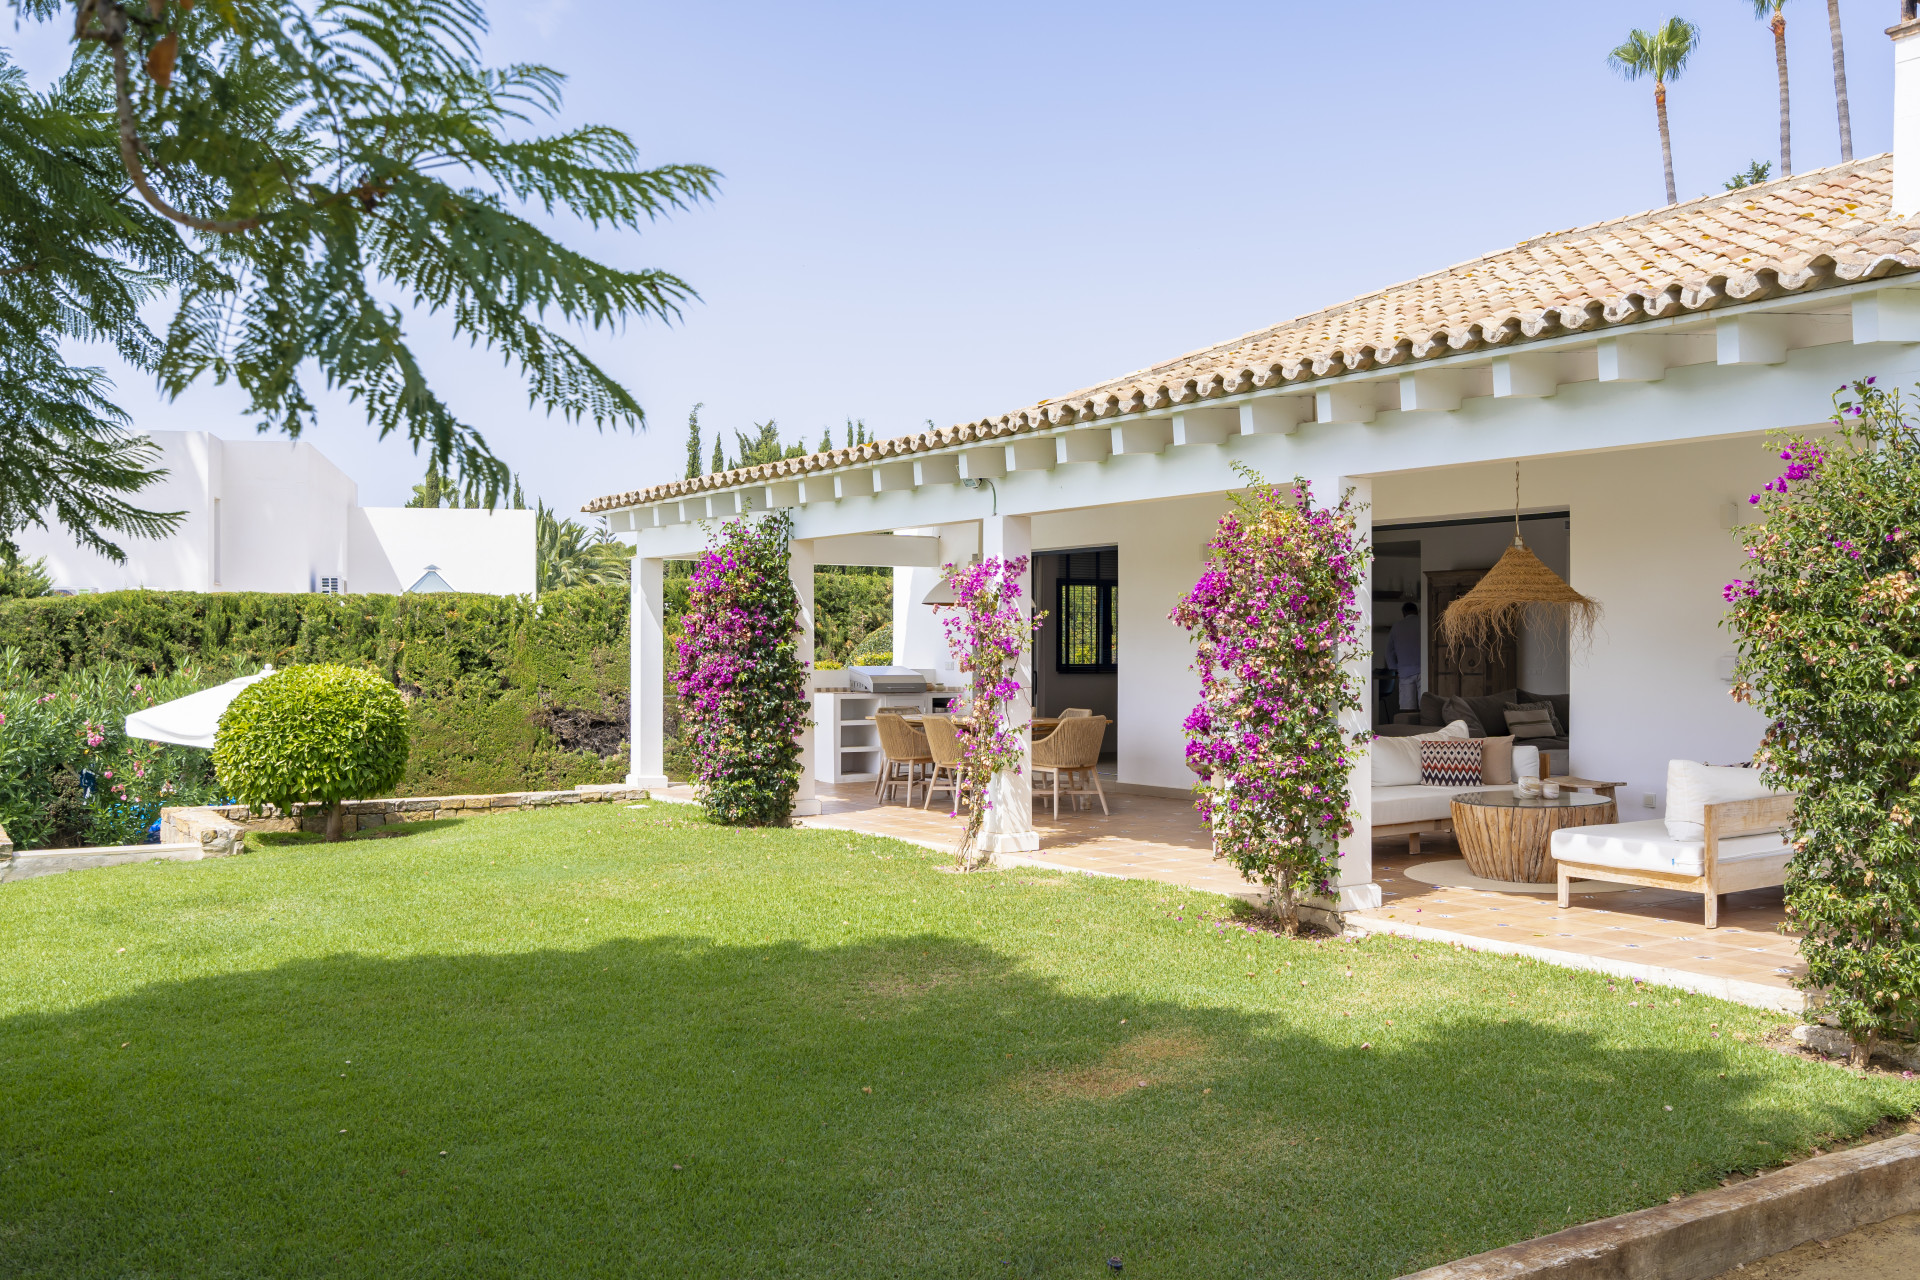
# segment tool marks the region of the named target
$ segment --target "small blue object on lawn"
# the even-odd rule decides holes
[[[146,834],[146,843],[155,844],[159,843],[160,837],[160,821],[156,819],[149,827]]]

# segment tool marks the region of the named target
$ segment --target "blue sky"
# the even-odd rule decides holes
[[[650,162],[707,162],[726,173],[719,199],[633,237],[564,229],[572,242],[618,264],[672,269],[702,293],[677,327],[642,324],[583,343],[638,394],[650,417],[641,433],[603,433],[539,414],[497,359],[454,345],[430,315],[410,329],[438,387],[541,497],[563,507],[682,474],[687,409],[701,401],[704,426],[745,430],[769,417],[809,445],[853,416],[883,436],[997,414],[1545,232],[1639,211],[1664,202],[1650,84],[1619,81],[1604,57],[1629,31],[1679,13],[1703,27],[1703,47],[1669,99],[1681,198],[1712,192],[1752,158],[1778,160],[1772,36],[1744,0],[1588,5],[1491,3],[1255,4],[662,4],[547,0],[493,10],[492,60],[545,62],[570,76],[564,122],[608,122],[631,133]],[[1825,5],[1787,4],[1797,168],[1839,160]],[[1889,148],[1893,0],[1843,0],[1856,156]],[[379,442],[350,403],[327,399],[311,439],[358,481],[364,505],[399,504],[422,468],[403,441]],[[141,375],[120,369],[119,397],[141,426],[249,435],[237,396],[205,385],[167,404]],[[67,56],[61,22],[0,36],[31,74],[49,76]]]

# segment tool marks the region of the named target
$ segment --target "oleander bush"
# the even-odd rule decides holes
[[[240,690],[221,717],[212,754],[217,780],[241,803],[290,811],[298,802],[327,806],[327,840],[342,839],[341,800],[390,795],[405,774],[408,752],[407,706],[391,682],[369,668],[316,663],[281,670]]]
[[[1755,760],[1770,782],[1795,792],[1795,851],[1786,883],[1787,912],[1802,935],[1808,985],[1853,1037],[1862,1063],[1875,1037],[1915,1038],[1920,1026],[1920,732],[1920,435],[1899,394],[1866,381],[1838,391],[1831,430],[1791,433],[1779,442],[1784,472],[1751,499],[1764,519],[1742,530],[1749,577],[1728,583],[1729,624],[1737,635],[1739,657],[1732,694],[1762,711],[1770,722]]]
[[[219,681],[193,666],[157,677],[126,663],[104,663],[46,680],[30,670],[19,649],[0,649],[0,823],[17,848],[31,848],[142,843],[163,805],[208,803],[220,797],[205,750],[133,740],[124,733],[124,718],[133,711],[182,696]]]

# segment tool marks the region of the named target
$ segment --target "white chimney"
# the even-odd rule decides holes
[[[1916,12],[1917,0],[1902,0],[1901,22],[1886,31],[1894,43],[1893,215],[1904,219],[1920,212],[1920,16]]]

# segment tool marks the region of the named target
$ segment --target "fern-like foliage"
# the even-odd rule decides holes
[[[611,267],[569,248],[531,219],[570,214],[594,226],[636,231],[666,213],[712,197],[718,174],[698,164],[643,168],[631,139],[604,125],[538,133],[538,120],[557,111],[564,77],[546,66],[483,66],[476,45],[487,24],[476,0],[138,0],[76,0],[76,83],[109,108],[101,122],[118,150],[122,217],[161,215],[184,229],[195,260],[167,276],[179,302],[152,362],[164,390],[176,396],[202,377],[240,387],[261,430],[297,436],[314,421],[313,380],[358,401],[381,437],[400,432],[471,500],[493,505],[509,488],[510,471],[427,382],[405,317],[422,311],[445,323],[453,338],[494,350],[524,377],[532,405],[601,427],[642,425],[641,404],[556,327],[617,328],[633,318],[672,321],[695,292],[669,272]],[[54,0],[14,0],[20,14],[51,17]],[[107,254],[126,252],[116,239],[95,239]]]
[[[176,516],[142,510],[129,499],[160,476],[151,469],[158,453],[129,431],[102,370],[69,365],[62,342],[107,343],[133,365],[152,366],[161,345],[140,314],[172,284],[211,276],[163,217],[124,198],[126,180],[117,160],[112,104],[97,77],[71,73],[47,94],[32,93],[23,74],[0,54],[0,557],[13,555],[13,535],[29,525],[58,521],[81,543],[119,560],[125,557],[111,535],[157,536],[172,529]]]

